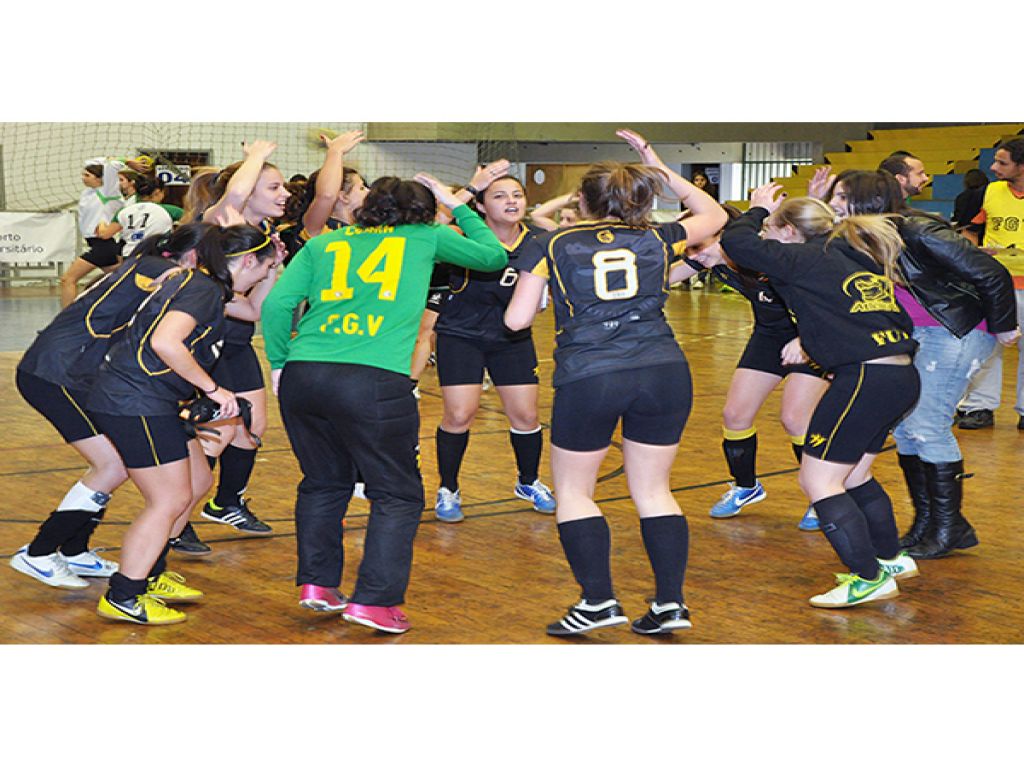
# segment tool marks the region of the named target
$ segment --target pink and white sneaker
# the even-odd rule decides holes
[[[399,634],[409,630],[411,625],[406,615],[398,608],[394,606],[389,607],[364,605],[349,603],[342,614],[342,618],[347,621],[365,626],[384,632]]]
[[[319,612],[336,612],[344,610],[348,604],[348,600],[338,589],[318,586],[304,583],[301,587],[300,606]]]

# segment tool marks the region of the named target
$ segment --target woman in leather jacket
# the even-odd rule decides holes
[[[905,247],[899,259],[897,297],[914,321],[914,337],[920,345],[914,361],[921,378],[921,394],[916,406],[893,431],[899,459],[915,510],[914,522],[900,543],[914,559],[939,558],[978,544],[977,534],[962,514],[962,483],[965,476],[962,455],[952,429],[955,409],[971,378],[998,342],[1010,347],[1020,335],[1016,318],[1012,278],[1003,266],[962,237],[943,219],[907,207],[896,179],[885,171],[851,173],[836,184],[830,203],[841,216],[873,213],[894,214]]]

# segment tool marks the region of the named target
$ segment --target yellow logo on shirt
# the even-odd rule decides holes
[[[850,309],[850,313],[867,312],[900,312],[899,307],[895,300],[892,282],[886,277],[869,272],[858,272],[849,276],[843,283],[843,292],[855,300]]]
[[[596,237],[598,241],[604,244],[609,244],[615,241],[615,236],[613,232],[605,230],[602,230],[597,233]]]

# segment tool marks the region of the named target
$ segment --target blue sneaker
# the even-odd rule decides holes
[[[808,506],[808,508],[798,525],[799,530],[812,532],[820,530],[820,525],[816,511],[813,506]]]
[[[550,489],[547,487],[539,479],[528,485],[518,483],[515,487],[514,492],[517,497],[531,502],[534,506],[534,510],[546,514],[553,514],[556,508],[556,501]]]
[[[465,519],[461,509],[461,500],[460,491],[453,492],[443,487],[438,490],[435,505],[435,516],[440,521],[450,523],[456,523]]]
[[[728,518],[738,515],[742,507],[761,501],[766,497],[766,492],[759,480],[753,488],[741,488],[730,482],[730,488],[712,508],[709,515],[715,519]]]

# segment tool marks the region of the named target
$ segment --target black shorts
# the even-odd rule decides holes
[[[748,342],[736,367],[769,373],[783,378],[791,373],[799,373],[819,377],[825,375],[823,370],[816,371],[808,364],[786,366],[781,363],[781,351],[795,336],[776,335],[762,332],[755,330]]]
[[[436,341],[437,370],[440,386],[449,386],[482,384],[485,368],[496,386],[539,384],[537,372],[538,363],[532,337],[511,341],[492,341],[474,340],[438,333]]]
[[[190,439],[185,430],[184,422],[176,415],[142,416],[125,416],[95,413],[94,418],[97,425],[113,444],[121,456],[126,468],[133,469],[146,468],[171,463],[189,457],[188,444]]]
[[[426,303],[426,309],[435,313],[440,313],[443,305],[447,297],[450,292],[450,288],[446,287],[440,288],[431,287],[428,293]]]
[[[251,345],[225,344],[222,349],[221,354],[211,372],[214,381],[221,387],[235,393],[255,391],[265,388],[265,384],[261,365],[258,357]]]
[[[673,445],[679,442],[692,406],[692,382],[688,364],[684,361],[672,364],[601,374],[571,382],[556,388],[552,410],[551,443],[561,449],[582,452],[597,451],[608,447],[618,422],[622,420],[622,436],[630,441],[651,445]]]
[[[881,450],[889,432],[916,404],[920,390],[920,378],[914,365],[863,364],[844,365],[834,370],[834,378],[812,415],[803,450],[804,454],[821,460],[844,464],[856,464],[866,454],[876,454]]]
[[[116,265],[120,259],[123,243],[112,239],[92,238],[85,239],[90,249],[82,254],[81,258],[99,268],[106,268]]]
[[[52,424],[67,443],[72,443],[102,434],[91,415],[87,412],[84,405],[88,397],[88,391],[71,390],[28,373],[18,370],[16,374],[16,387],[23,398]]]

